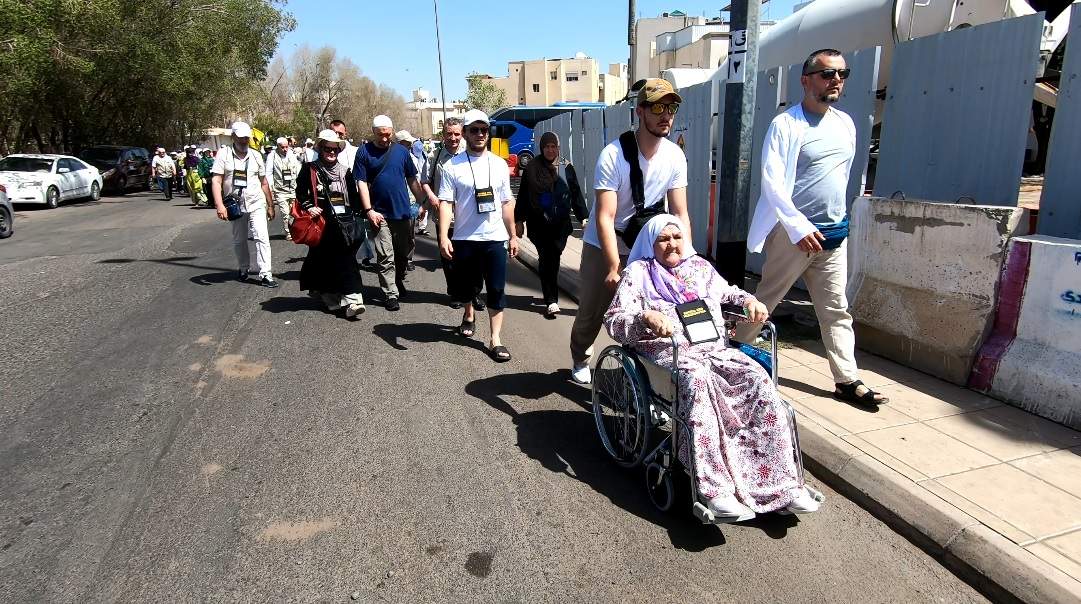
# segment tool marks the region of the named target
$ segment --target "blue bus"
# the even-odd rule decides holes
[[[490,116],[491,139],[501,139],[506,141],[507,153],[517,155],[519,169],[523,168],[533,159],[534,137],[534,128],[536,124],[552,117],[578,109],[596,109],[605,107],[605,103],[593,102],[558,102],[550,106],[516,106],[499,109]],[[498,146],[492,145],[494,151]]]

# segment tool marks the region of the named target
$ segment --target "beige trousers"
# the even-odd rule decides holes
[[[601,328],[604,316],[614,297],[615,291],[609,289],[603,284],[609,269],[602,250],[587,243],[583,243],[582,248],[580,268],[579,305],[572,328],[570,346],[573,363],[578,364],[588,361],[592,353],[592,346]],[[620,256],[620,271],[625,267],[627,256]]]
[[[855,341],[852,318],[847,309],[846,287],[847,275],[847,240],[838,248],[809,255],[791,244],[783,227],[777,225],[767,238],[764,248],[766,259],[761,280],[754,296],[772,312],[800,277],[804,280],[814,306],[832,375],[836,383],[846,383],[859,379],[854,354]],[[761,324],[744,323],[737,327],[735,339],[744,342],[751,342],[761,330]]]

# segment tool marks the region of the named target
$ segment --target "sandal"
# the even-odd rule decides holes
[[[857,380],[847,384],[835,383],[836,388],[833,394],[834,398],[843,401],[868,406],[875,406],[887,403],[889,399],[874,391],[869,388],[861,380]],[[861,385],[868,389],[863,395],[857,395],[856,392]]]
[[[505,362],[510,361],[512,357],[510,351],[504,346],[500,345],[492,348],[491,347],[490,354],[493,360],[497,362]]]
[[[462,336],[468,338],[472,338],[475,332],[475,321],[468,321],[463,319],[461,324],[458,329],[458,333]]]

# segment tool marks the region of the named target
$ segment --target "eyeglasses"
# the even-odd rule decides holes
[[[466,130],[470,133],[468,134],[477,135],[487,135],[489,132],[489,128],[474,127],[470,127]]]
[[[650,112],[654,115],[662,115],[666,110],[671,115],[676,115],[680,105],[677,101],[672,103],[653,103],[649,105]]]
[[[842,69],[823,69],[821,70],[808,72],[802,75],[810,76],[818,73],[823,80],[832,80],[835,76],[839,76],[841,80],[847,80],[851,73],[851,69],[847,68]]]

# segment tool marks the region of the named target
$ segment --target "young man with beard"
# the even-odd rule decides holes
[[[803,278],[813,303],[836,388],[833,396],[842,400],[872,406],[887,402],[886,398],[871,390],[860,381],[854,355],[855,339],[846,296],[848,215],[846,194],[855,149],[856,131],[850,116],[831,106],[840,99],[849,71],[839,50],[823,49],[811,53],[803,65],[801,81],[805,94],[802,101],[776,117],[768,128],[762,154],[762,191],[748,234],[748,249],[752,252],[765,251],[766,258],[761,281],[754,295],[772,312],[798,278]],[[745,323],[737,327],[736,340],[751,343],[761,330],[761,323]]]
[[[630,247],[623,239],[634,240],[636,218],[663,210],[666,200],[668,212],[678,217],[684,225],[684,241],[689,245],[690,226],[686,203],[687,161],[681,148],[667,139],[682,99],[665,79],[646,79],[638,92],[635,112],[639,121],[638,130],[624,134],[629,144],[637,147],[637,160],[643,175],[643,212],[637,211],[631,187],[631,166],[625,158],[621,140],[613,141],[602,150],[595,168],[595,202],[583,238],[580,274],[579,306],[571,332],[572,380],[585,385],[591,382],[589,363],[593,344],[601,327],[603,317],[614,296]]]
[[[466,151],[455,156],[443,166],[438,193],[439,203],[439,239],[441,255],[454,263],[453,298],[466,306],[458,332],[464,337],[472,337],[475,332],[474,298],[482,280],[486,285],[490,328],[489,355],[497,362],[511,361],[511,354],[501,341],[501,331],[506,303],[505,288],[507,259],[518,254],[518,241],[514,226],[514,200],[510,185],[509,170],[506,161],[487,150],[490,121],[484,112],[474,109],[463,115]],[[452,218],[454,222],[453,239],[449,231]]]
[[[274,206],[270,202],[273,198],[266,176],[265,164],[258,152],[249,147],[253,129],[245,122],[236,122],[232,124],[232,146],[219,149],[211,169],[213,200],[219,219],[229,220],[223,198],[232,195],[238,198],[243,215],[231,223],[235,254],[238,261],[238,280],[246,282],[254,275],[259,285],[270,288],[278,288],[278,283],[273,279],[271,252],[267,222],[275,217]],[[254,264],[252,253],[254,246]]]

